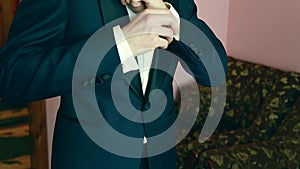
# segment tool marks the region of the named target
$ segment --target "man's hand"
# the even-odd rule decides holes
[[[132,10],[137,13],[144,11],[146,9],[167,9],[167,7],[163,1],[164,0],[121,0],[121,3],[124,5],[128,5],[131,9]]]
[[[121,29],[131,49],[132,53],[136,56],[145,52],[159,47],[165,49],[168,47],[169,43],[171,43],[175,34],[178,34],[179,28],[176,18],[171,13],[168,9],[146,9],[141,13],[137,15],[137,17],[128,24]]]

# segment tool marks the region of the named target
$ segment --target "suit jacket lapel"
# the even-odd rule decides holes
[[[133,70],[135,71],[131,71],[125,74],[125,77],[130,87],[139,98],[142,99],[144,98],[142,88],[140,76],[139,70]]]

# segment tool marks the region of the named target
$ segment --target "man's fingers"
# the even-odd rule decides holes
[[[168,42],[169,45],[173,40],[175,38],[171,37],[166,37],[166,39]]]
[[[179,26],[178,22],[173,14],[168,10],[148,9],[147,9],[142,13],[144,13],[145,19],[146,22],[153,25],[158,25],[162,26],[167,27],[173,30],[174,35],[179,33]]]
[[[143,2],[140,0],[125,0],[129,8],[136,13],[139,13],[145,10],[145,7],[144,2]]]
[[[157,36],[159,36],[165,38],[169,41],[168,39],[173,39],[174,36],[173,31],[172,29],[166,27],[158,26],[152,26],[148,31],[142,32],[137,32],[130,34],[132,35],[127,36],[127,38],[135,37],[136,36],[147,35],[151,34]]]
[[[152,1],[150,0],[140,0],[146,3],[150,3]]]
[[[160,22],[159,24],[162,26],[173,30],[174,35],[178,34],[179,32],[179,26],[178,22],[175,17],[171,14],[170,15],[158,16],[159,20],[158,18],[158,22]]]
[[[167,49],[169,43],[168,42],[166,39],[160,37],[156,37],[154,42],[155,44],[155,48],[158,48],[159,47],[163,49]]]
[[[127,4],[126,0],[121,0],[122,5],[126,5]]]
[[[154,30],[148,33],[150,33],[163,37],[168,38],[172,38],[174,35],[172,29],[164,27],[158,26],[157,26],[152,29]]]
[[[168,47],[169,43],[169,41],[157,35],[153,34],[145,34],[143,35],[139,35],[133,36],[126,38],[127,41],[133,54],[136,56],[144,53],[155,49],[156,48],[160,48],[165,49]]]
[[[143,5],[141,1],[142,0],[132,0],[131,3],[132,6],[136,8],[142,6]]]
[[[132,51],[135,55],[138,53],[154,49],[158,47],[164,49],[168,48],[168,45],[173,41],[174,35],[178,34],[179,30],[179,25],[176,19],[169,10],[165,9],[146,9],[141,12],[137,17],[128,24],[122,28],[122,30]],[[130,1],[131,5],[128,7],[134,8],[140,4],[138,3],[146,3],[142,0],[122,0],[127,2]]]
[[[170,14],[170,13],[169,9],[154,9],[149,8],[145,9],[144,13],[153,14]]]

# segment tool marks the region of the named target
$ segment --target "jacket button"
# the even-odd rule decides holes
[[[89,85],[89,81],[87,80],[83,82],[83,87],[87,87]]]
[[[110,79],[111,77],[109,74],[105,73],[101,75],[101,79],[104,81],[106,81]]]

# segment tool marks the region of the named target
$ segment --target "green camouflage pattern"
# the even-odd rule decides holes
[[[260,65],[229,58],[229,64],[227,76],[227,98],[223,116],[219,126],[213,135],[204,143],[200,144],[198,140],[199,135],[206,117],[211,100],[210,90],[221,90],[217,88],[199,87],[200,94],[200,110],[194,127],[187,137],[177,146],[178,163],[178,168],[220,168],[224,169],[231,168],[268,168],[277,169],[286,168],[290,169],[299,168],[300,155],[299,136],[300,120],[299,98],[300,92],[300,75],[292,72],[286,72]],[[192,90],[190,95],[196,94]],[[217,98],[211,102],[218,102]]]

